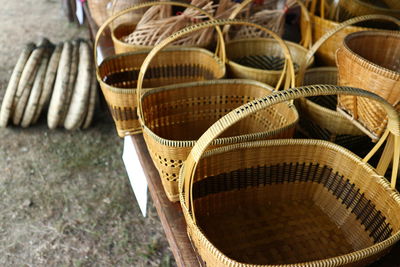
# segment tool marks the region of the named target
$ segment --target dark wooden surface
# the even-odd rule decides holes
[[[136,147],[140,152],[139,159],[144,169],[148,183],[149,191],[159,216],[172,252],[179,267],[180,266],[202,266],[199,262],[198,257],[193,248],[186,232],[186,224],[179,203],[171,203],[168,199],[164,191],[159,174],[154,166],[149,154],[142,135],[134,135],[132,139]]]
[[[179,203],[171,203],[166,196],[158,173],[150,157],[142,135],[135,135],[132,139],[139,151],[139,159],[144,169],[148,183],[150,194],[158,213],[172,252],[179,267],[199,267],[203,266],[188,237],[186,231],[186,226]],[[379,261],[369,267],[400,267],[400,244],[398,243],[390,253]],[[105,56],[113,54],[112,42],[109,34],[105,33],[99,43],[100,48]],[[84,10],[92,39],[94,38],[98,28],[90,16],[90,13],[87,7],[87,3],[85,3]]]

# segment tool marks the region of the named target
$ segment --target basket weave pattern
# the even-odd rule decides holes
[[[400,238],[400,194],[395,190],[400,154],[400,128],[399,115],[392,106],[375,95],[359,89],[329,85],[319,85],[285,90],[250,102],[229,113],[209,128],[199,139],[182,167],[180,174],[180,201],[188,227],[188,232],[199,253],[208,266],[231,266],[235,267],[264,266],[312,267],[333,266],[364,266],[373,262],[386,253]],[[331,94],[363,96],[380,102],[387,112],[389,119],[388,129],[383,137],[363,160],[341,146],[326,141],[292,139],[245,142],[208,150],[213,140],[233,124],[254,113],[284,101],[306,97]],[[372,168],[367,162],[385,141],[388,140],[382,159],[393,161],[392,185],[380,174],[386,171]]]
[[[337,60],[339,72],[339,81],[340,85],[359,87],[379,95],[385,99],[400,112],[400,73],[400,34],[389,34],[381,32],[360,32],[347,36],[337,55]],[[358,97],[348,96],[341,96],[339,100],[340,107],[348,112],[368,129],[375,138],[381,136],[387,125],[387,117],[383,108],[376,102]],[[364,45],[368,42],[368,46]]]

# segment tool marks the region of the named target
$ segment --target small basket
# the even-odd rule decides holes
[[[374,93],[382,97],[395,107],[400,113],[400,33],[388,34],[384,32],[376,32],[368,31],[366,32],[359,32],[351,34],[346,37],[342,46],[337,52],[337,61],[339,73],[339,85],[358,87]],[[387,116],[385,110],[377,103],[360,97],[348,96],[341,96],[339,99],[339,105],[341,109],[347,112],[351,115],[351,119],[356,120],[360,123],[359,127],[365,132],[374,140],[379,139],[385,130],[387,123]]]
[[[141,18],[145,12],[146,12],[147,8],[141,8],[126,14],[113,21],[112,25],[110,27],[111,32],[112,36],[115,28],[122,24],[135,24],[140,21]],[[112,4],[110,8],[107,9],[108,17],[110,17],[117,13],[118,13],[123,10],[148,1],[149,0],[112,0]]]
[[[373,14],[379,14],[391,16],[395,17],[400,19],[400,1],[386,1],[376,0],[372,1],[358,0],[354,0],[350,1],[339,1],[340,12],[344,11],[345,15],[348,19],[355,16],[359,16]],[[385,1],[387,3],[381,3]]]
[[[182,84],[149,90],[143,94],[138,106],[141,122],[143,126],[143,135],[154,163],[160,175],[166,194],[171,201],[178,201],[178,185],[177,180],[180,167],[198,138],[211,125],[226,113],[242,104],[268,94],[272,93],[272,88],[259,82],[246,80],[213,80]],[[213,145],[220,146],[246,140],[253,140],[283,137],[288,138],[293,136],[298,117],[295,107],[286,103],[255,115],[242,122],[236,130],[228,131],[226,135],[216,140]],[[292,86],[294,82],[294,77],[290,54],[283,41],[275,34],[255,24],[234,20],[214,20],[183,29],[166,39],[153,49],[143,64],[138,81],[138,98],[141,91],[142,79],[153,57],[164,47],[178,38],[194,31],[204,29],[212,26],[228,24],[254,26],[269,32],[277,39],[284,50],[288,63],[289,73],[286,79],[290,79]]]
[[[309,120],[302,120],[308,122],[307,129],[313,131],[315,137],[335,142],[340,142],[340,144],[349,148],[356,149],[361,148],[360,154],[367,147],[363,142],[367,141],[362,135],[366,135],[354,125],[354,121],[350,121],[342,114],[331,108],[322,105],[315,102],[324,103],[330,102],[329,97],[323,96],[319,97],[315,97],[313,101],[302,99],[298,101],[300,112]],[[398,21],[394,18],[382,15],[368,15],[351,19],[341,23],[335,28],[324,34],[310,49],[303,62],[309,62],[315,53],[323,47],[323,45],[335,36],[339,34],[348,27],[353,24],[365,21],[379,19],[383,20],[386,19],[390,21]],[[301,66],[297,80],[298,85],[303,84],[303,78],[307,66],[305,64]]]
[[[179,180],[180,200],[189,236],[200,256],[207,266],[219,267],[226,266],[238,267],[285,266],[290,267],[365,266],[384,256],[400,238],[400,195],[395,189],[400,153],[400,124],[397,112],[382,99],[371,93],[358,89],[325,85],[290,89],[257,99],[230,112],[215,123],[198,140],[181,168]],[[206,149],[218,136],[240,120],[275,104],[298,98],[330,94],[348,94],[368,97],[380,101],[390,116],[389,126],[385,136],[363,160],[342,147],[327,141],[294,139],[245,142],[210,150]],[[367,163],[391,132],[385,147],[392,149],[381,158],[394,161],[391,186],[378,170]]]
[[[153,48],[154,46],[143,45],[131,44],[123,41],[121,37],[128,35],[134,31],[136,27],[136,23],[125,22],[116,26],[111,32],[112,40],[114,44],[116,54],[139,51],[147,51]],[[178,6],[193,9],[199,12],[203,15],[210,19],[213,19],[213,16],[209,13],[193,5],[187,4],[182,2],[162,1],[156,1],[150,2],[137,4],[116,14],[114,20],[133,11],[142,9],[146,7],[165,5],[172,6]],[[176,47],[182,47],[181,45]]]
[[[346,148],[359,155],[364,155],[369,148],[370,139],[350,121],[336,111],[337,101],[336,95],[328,96],[316,96],[305,99],[301,99],[297,102],[300,115],[301,113],[299,124],[301,132],[310,138],[316,138],[330,141]],[[324,84],[337,85],[337,67],[318,67],[307,70],[304,77],[303,85],[309,85]]]
[[[137,115],[137,110],[136,83],[140,67],[147,55],[149,51],[139,51],[121,54],[106,58],[96,69],[96,76],[109,107],[115,123],[118,135],[122,137],[129,135],[140,133],[141,129]],[[225,74],[225,49],[224,42],[221,30],[217,27],[219,42],[218,56],[202,48],[176,47],[170,48],[163,51],[153,60],[143,85],[144,88],[150,88],[193,81],[216,79],[222,78]],[[107,25],[120,15],[120,12],[107,20],[100,28],[96,36],[95,45],[95,58],[97,61],[97,52],[96,47],[101,36]],[[142,7],[150,6],[154,3],[149,3],[141,4]],[[122,13],[128,12],[135,8],[130,8],[121,12]],[[177,5],[188,6],[187,4],[179,3],[173,3]],[[169,5],[172,2],[164,2]]]
[[[227,42],[226,47],[228,62],[228,73],[231,78],[243,78],[256,80],[273,86],[277,85],[282,72],[285,60],[280,45],[276,40],[268,38],[251,38],[247,39],[240,39]],[[295,71],[297,72],[305,57],[308,51],[307,49],[293,42],[285,41],[285,42],[289,49],[295,65]]]
[[[332,21],[316,15],[309,11],[302,5],[302,14],[300,23],[301,27],[301,33],[303,37],[302,44],[306,47],[311,47],[311,42],[314,43],[318,40],[324,35],[328,32],[338,27],[341,24],[338,22]],[[354,26],[351,26],[344,29],[325,42],[316,53],[316,62],[322,65],[329,66],[336,66],[335,57],[335,52],[340,46],[346,36],[351,33],[359,31],[372,30],[379,30],[371,28]],[[391,21],[396,22],[395,18],[388,19],[388,16],[381,15],[382,19]],[[394,31],[385,30],[386,33],[390,33]]]

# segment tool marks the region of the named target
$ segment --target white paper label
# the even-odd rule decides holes
[[[123,156],[122,156],[125,166],[130,182],[132,188],[143,216],[146,217],[147,205],[147,199],[148,185],[146,177],[142,166],[139,160],[138,152],[134,143],[131,136],[126,136],[124,140],[124,145]]]
[[[76,0],[76,16],[78,20],[78,22],[82,25],[84,21],[84,15],[82,3],[80,0]]]

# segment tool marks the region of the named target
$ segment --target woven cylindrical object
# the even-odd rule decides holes
[[[311,44],[311,42],[314,43],[319,39],[328,32],[338,27],[340,23],[330,20],[324,18],[310,13],[306,9],[302,8],[301,25],[301,33],[303,37],[308,40],[304,41],[303,39],[303,45],[308,48]],[[378,30],[372,28],[353,26],[348,26],[327,40],[316,53],[316,60],[321,64],[329,66],[335,66],[335,52],[340,46],[344,39],[348,34],[359,31],[372,30]],[[390,20],[387,16],[382,15],[382,19],[391,21],[395,22],[397,21],[393,18]],[[389,33],[393,31],[391,31],[387,30],[384,32]],[[308,14],[304,14],[307,12]]]
[[[166,194],[171,201],[178,201],[178,188],[177,179],[180,167],[198,138],[211,125],[223,115],[240,105],[259,97],[270,94],[273,88],[258,82],[246,80],[213,80],[161,87],[149,90],[143,94],[138,106],[141,122],[143,126],[143,134],[152,159],[160,175]],[[246,140],[251,140],[275,138],[289,138],[293,136],[298,117],[296,109],[288,103],[284,103],[273,109],[268,109],[261,113],[257,113],[240,123],[239,127],[218,138],[213,145],[218,146],[235,143]],[[145,60],[139,74],[137,93],[140,97],[143,78],[153,57],[164,47],[178,38],[194,31],[217,25],[224,25],[228,24],[252,26],[257,27],[272,34],[286,51],[286,56],[290,66],[290,71],[286,78],[291,80],[292,85],[294,81],[293,67],[288,49],[283,41],[275,34],[261,26],[246,22],[235,20],[214,20],[183,29],[166,39],[153,49]]]
[[[328,99],[333,97],[320,96],[322,97],[315,97],[313,102],[307,99],[302,99],[298,101],[301,111],[304,115],[304,117],[310,121],[310,125],[306,127],[313,131],[316,137],[336,142],[343,138],[345,138],[340,141],[341,145],[349,144],[350,146],[346,145],[346,147],[356,148],[353,146],[362,147],[366,139],[361,137],[364,133],[360,130],[344,116],[334,109],[332,103],[330,108],[323,105],[332,101]],[[392,21],[398,23],[399,21],[394,18],[382,15],[369,15],[367,16],[361,16],[343,22],[333,29],[327,32],[318,40],[314,44],[309,50],[304,61],[306,63],[310,61],[315,53],[323,48],[324,44],[345,30],[351,25],[360,22],[379,19]],[[300,68],[297,78],[298,85],[304,84],[303,83],[304,74],[308,64],[303,64]],[[321,72],[321,75],[328,72],[326,70]]]
[[[207,266],[219,267],[282,266],[292,267],[365,266],[382,257],[400,238],[400,194],[395,189],[400,153],[400,123],[398,113],[383,99],[371,93],[359,89],[329,85],[296,88],[278,92],[250,102],[232,111],[213,124],[198,140],[181,168],[179,180],[180,200],[189,236],[200,256]],[[380,102],[389,114],[389,127],[384,137],[363,160],[342,147],[327,141],[304,139],[290,139],[243,142],[210,150],[208,148],[218,136],[241,120],[275,104],[298,98],[331,94],[347,94],[367,97]],[[390,185],[382,175],[385,170],[374,169],[367,162],[385,141],[387,140],[383,161],[395,161]]]
[[[337,52],[337,63],[339,71],[339,85],[358,87],[374,93],[384,98],[400,112],[400,33],[387,34],[386,32],[377,32],[368,31],[353,33],[346,37],[341,47]],[[378,139],[383,133],[387,124],[387,116],[385,111],[377,102],[359,97],[349,96],[341,96],[339,99],[339,106],[346,111],[356,120],[361,124],[373,139]]]
[[[119,24],[111,30],[111,35],[113,42],[116,54],[138,51],[150,50],[154,46],[139,44],[134,44],[123,41],[123,37],[128,35],[134,31],[136,27],[136,24],[131,22],[127,22]],[[133,11],[141,10],[145,7],[158,6],[178,6],[183,7],[194,10],[198,12],[208,18],[213,19],[212,15],[204,10],[193,5],[187,4],[183,2],[161,1],[152,1],[154,2],[139,3],[114,15],[112,20],[110,23],[115,20],[124,15],[129,14]]]
[[[149,51],[137,51],[116,55],[105,59],[96,69],[96,76],[109,107],[117,129],[118,135],[122,137],[128,135],[140,133],[141,129],[138,120],[136,106],[137,108],[136,83],[140,67],[147,55]],[[214,54],[202,48],[177,47],[173,47],[159,53],[150,66],[143,85],[144,88],[153,88],[162,86],[187,82],[222,78],[225,74],[225,46],[221,30],[217,27],[216,29],[219,37],[219,47],[216,53]],[[120,14],[125,12],[129,12],[130,8],[119,13],[108,19],[100,28],[97,34],[94,47],[97,47],[99,39],[107,25]],[[142,7],[151,6],[153,2],[141,4]],[[187,4],[179,3],[172,3],[175,5],[187,6]],[[97,52],[95,48],[95,59],[97,59]],[[161,2],[167,4],[171,4],[171,2]]]

